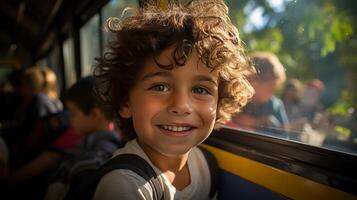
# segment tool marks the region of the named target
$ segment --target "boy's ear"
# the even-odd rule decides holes
[[[123,103],[122,103],[118,112],[121,117],[127,119],[131,117],[132,115],[130,108],[127,102]]]

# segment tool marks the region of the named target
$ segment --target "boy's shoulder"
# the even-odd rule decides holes
[[[123,154],[134,154],[142,158],[155,168],[155,167],[147,156],[145,152],[140,146],[136,140],[134,140],[136,139],[126,142],[124,147],[118,149],[114,152],[113,157]],[[206,165],[207,163],[204,161],[208,160],[208,164],[210,164],[210,161],[214,158],[212,154],[204,148],[200,147],[194,147],[190,150],[188,163],[189,162],[193,165],[198,165],[201,167]]]
[[[162,172],[158,172],[156,168],[150,161],[146,160],[147,158],[138,144],[134,139],[128,143],[124,148],[118,150],[110,161],[105,164],[108,166],[104,167],[106,173],[101,174],[106,174],[100,182],[96,191],[96,199],[100,199],[110,191],[112,197],[118,195],[126,195],[130,191],[134,193],[138,190],[137,186],[140,185],[140,194],[144,196],[151,196],[150,191],[154,192],[154,196],[157,195],[156,199],[161,199],[158,198],[163,191],[162,190],[172,191],[170,184],[166,178],[163,178]],[[217,177],[219,168],[213,155],[205,149],[200,147],[193,147],[190,152],[188,161],[191,174],[195,184],[190,190],[184,190],[189,193],[180,194],[190,196],[190,193],[196,191],[207,191],[202,194],[209,194],[210,199],[216,195]],[[119,185],[121,189],[126,188],[123,190],[118,190]],[[210,191],[206,189],[210,187]],[[147,183],[151,186],[149,188]],[[125,187],[120,186],[125,185]]]
[[[150,164],[143,158],[135,154],[124,153],[115,156],[102,165],[98,170],[87,170],[80,173],[73,179],[70,190],[67,194],[66,199],[84,199],[107,199],[119,199],[128,198],[128,195],[132,197],[136,195],[144,195],[146,199],[162,199],[163,191],[161,188],[161,183],[157,177],[156,173]],[[100,183],[103,182],[104,179],[104,193]],[[140,188],[143,193],[137,194]],[[153,196],[150,196],[150,191],[152,191]],[[147,188],[147,190],[142,190],[143,188]],[[137,184],[139,180],[141,182]]]
[[[117,149],[113,154],[113,157],[118,155],[125,154],[134,154],[139,156],[148,161],[149,161],[149,159],[146,155],[143,149],[141,148],[136,139],[134,139],[123,143],[123,144],[122,148]]]
[[[194,165],[199,167],[203,167],[204,166],[209,165],[214,161],[216,162],[214,157],[209,151],[204,148],[200,146],[196,147],[194,147],[190,150],[188,162],[190,162],[190,165]],[[155,168],[155,167],[147,156],[145,152],[140,146],[136,140],[135,139],[127,142],[126,142],[124,147],[119,149],[114,152],[113,157],[123,154],[134,154],[142,158]]]

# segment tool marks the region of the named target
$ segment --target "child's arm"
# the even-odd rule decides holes
[[[94,200],[105,200],[118,199],[135,200],[139,199],[144,200],[149,200],[153,199],[152,189],[145,179],[141,177],[131,170],[120,169],[118,170],[114,170],[104,176],[100,181],[95,192]]]

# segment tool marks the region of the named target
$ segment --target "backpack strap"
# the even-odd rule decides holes
[[[109,172],[116,169],[128,169],[136,173],[140,176],[144,178],[151,186],[153,190],[153,196],[154,200],[158,200],[163,199],[163,190],[160,182],[155,171],[154,170],[146,160],[137,155],[133,154],[122,154],[116,156],[103,165],[100,169],[99,172],[103,176]]]
[[[217,189],[218,180],[219,168],[216,158],[213,155],[213,154],[204,148],[200,146],[199,147],[205,158],[208,165],[211,177],[211,185],[209,194],[209,198],[211,199],[216,195]]]
[[[150,185],[153,190],[153,200],[162,200],[164,195],[163,194],[163,190],[160,182],[154,170],[149,163],[139,156],[134,154],[122,154],[114,157],[109,160],[98,169],[96,170],[85,170],[79,173],[75,176],[72,179],[70,188],[65,197],[66,200],[86,200],[93,199],[96,188],[99,182],[103,176],[112,171],[118,169],[128,169],[136,173],[140,176],[144,178]]]

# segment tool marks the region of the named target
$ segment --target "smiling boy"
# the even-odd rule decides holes
[[[228,120],[231,114],[240,110],[252,96],[253,90],[246,79],[246,75],[254,71],[245,58],[237,30],[231,23],[228,17],[228,9],[222,0],[208,0],[206,1],[193,1],[185,7],[175,3],[169,4],[167,10],[162,10],[154,5],[147,4],[133,15],[123,20],[119,29],[112,29],[110,19],[108,25],[115,34],[116,39],[111,45],[111,51],[105,54],[104,58],[100,59],[95,72],[97,80],[96,94],[102,102],[112,107],[112,110],[118,114],[119,120],[118,126],[129,141],[124,148],[117,150],[113,155],[128,154],[135,154],[146,160],[154,169],[162,186],[163,199],[207,199],[216,197],[209,197],[211,179],[207,162],[201,151],[196,147],[207,138],[214,128]],[[153,189],[146,180],[131,170],[125,169],[116,169],[105,175],[100,181],[93,199],[153,199]]]
[[[205,67],[199,60],[197,54],[193,53],[188,59],[184,66],[171,70],[159,69],[151,58],[144,63],[143,67],[137,76],[138,78],[135,84],[130,91],[128,100],[119,112],[121,116],[128,119],[132,118],[135,130],[139,137],[146,141],[144,142],[138,141],[140,145],[146,153],[153,156],[151,160],[159,165],[162,160],[161,156],[170,157],[179,154],[187,156],[187,152],[194,146],[198,145],[207,137],[214,127],[218,100],[218,75],[217,71],[211,73],[209,68]],[[159,63],[165,63],[165,61],[171,54],[173,50],[165,50],[158,58]],[[157,152],[160,153],[156,156]]]

